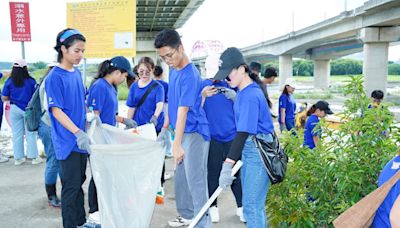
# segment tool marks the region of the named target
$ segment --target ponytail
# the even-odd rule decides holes
[[[93,85],[95,81],[101,78],[103,78],[107,75],[110,74],[116,70],[120,70],[112,64],[111,60],[106,60],[101,63],[100,64],[98,70],[97,76],[95,77],[91,83],[91,87]]]
[[[268,104],[269,108],[272,108],[272,103],[269,98],[267,91],[264,85],[260,79],[257,74],[253,73],[250,69],[248,65],[244,64],[246,65],[241,65],[245,67],[245,72],[248,73],[250,78],[258,84],[263,93],[266,100]]]
[[[315,113],[316,109],[317,109],[315,105],[316,104],[312,105],[308,111],[307,112],[307,116],[309,116]]]

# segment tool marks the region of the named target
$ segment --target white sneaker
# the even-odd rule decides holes
[[[218,223],[220,220],[219,211],[217,206],[211,206],[209,209],[209,213],[211,217],[211,221],[214,223]]]
[[[236,214],[238,217],[239,215],[240,221],[242,221],[244,223],[246,223],[246,221],[243,215],[243,207],[239,207],[238,209],[237,207]]]
[[[164,174],[164,180],[167,180],[172,178],[172,175],[170,173],[166,172]]]
[[[171,227],[177,227],[186,226],[190,225],[191,221],[191,220],[183,218],[184,217],[178,216],[176,218],[169,221],[168,220],[168,225]]]
[[[24,164],[26,160],[25,159],[25,158],[21,159],[17,159],[14,161],[14,165],[18,166],[23,164],[23,162]]]
[[[1,155],[0,153],[0,163],[4,163],[9,161],[9,158],[6,157]]]
[[[100,216],[98,211],[97,211],[93,213],[90,213],[88,218],[87,222],[98,224],[102,224],[100,222]]]
[[[37,158],[32,159],[32,164],[35,165],[42,163],[43,161],[39,155]]]

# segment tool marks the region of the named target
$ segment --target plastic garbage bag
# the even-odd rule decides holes
[[[97,189],[101,226],[105,228],[118,228],[122,227],[126,228],[149,227],[155,204],[156,194],[159,186],[164,157],[163,148],[155,141],[156,137],[156,133],[153,125],[139,127],[137,131],[119,129],[109,125],[103,124],[100,130],[93,124],[89,132],[92,140],[90,159],[92,173]]]

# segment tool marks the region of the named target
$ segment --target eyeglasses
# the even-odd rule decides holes
[[[149,71],[139,71],[138,74],[140,75],[144,75],[149,76],[151,72]]]
[[[174,51],[167,54],[163,56],[160,55],[160,58],[164,61],[168,60],[166,59],[171,60],[174,54],[176,53],[177,49],[174,49]]]

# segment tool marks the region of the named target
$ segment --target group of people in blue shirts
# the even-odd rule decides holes
[[[55,50],[58,54],[57,59],[59,64],[48,72],[43,85],[48,112],[51,122],[51,138],[62,184],[62,218],[64,227],[85,227],[86,217],[82,185],[86,179],[86,170],[90,141],[86,132],[87,112],[92,110],[97,124],[105,123],[114,126],[118,123],[124,124],[127,128],[133,128],[146,123],[154,124],[159,140],[164,142],[169,127],[173,129],[174,137],[172,152],[176,166],[175,175],[175,199],[178,216],[168,221],[169,226],[176,227],[188,225],[201,209],[216,188],[231,188],[235,196],[237,207],[236,214],[249,227],[267,227],[267,219],[265,211],[265,203],[271,182],[254,141],[254,137],[267,142],[273,142],[274,128],[270,104],[266,86],[246,63],[240,50],[234,47],[228,48],[219,56],[213,56],[213,63],[206,67],[208,79],[202,80],[198,70],[185,53],[179,34],[173,28],[160,31],[155,38],[154,44],[161,60],[170,67],[169,84],[153,80],[155,71],[159,71],[150,57],[143,57],[138,63],[136,71],[140,79],[130,86],[126,104],[129,108],[126,118],[118,115],[118,103],[117,88],[124,80],[134,77],[129,61],[121,55],[101,62],[97,76],[87,92],[83,83],[80,71],[75,66],[82,60],[86,45],[86,38],[77,30],[68,28],[57,34]],[[332,113],[327,102],[319,101],[311,107],[305,129],[304,145],[312,149],[317,145],[321,132],[316,127],[320,119]],[[296,105],[292,95],[296,87],[293,79],[285,81],[284,91],[279,99],[279,122],[281,130],[293,128]],[[211,222],[219,222],[217,200],[201,219],[196,227],[211,227]],[[89,214],[98,211],[96,187],[92,178],[89,187]],[[231,176],[233,167],[238,160],[244,162],[239,175]]]

